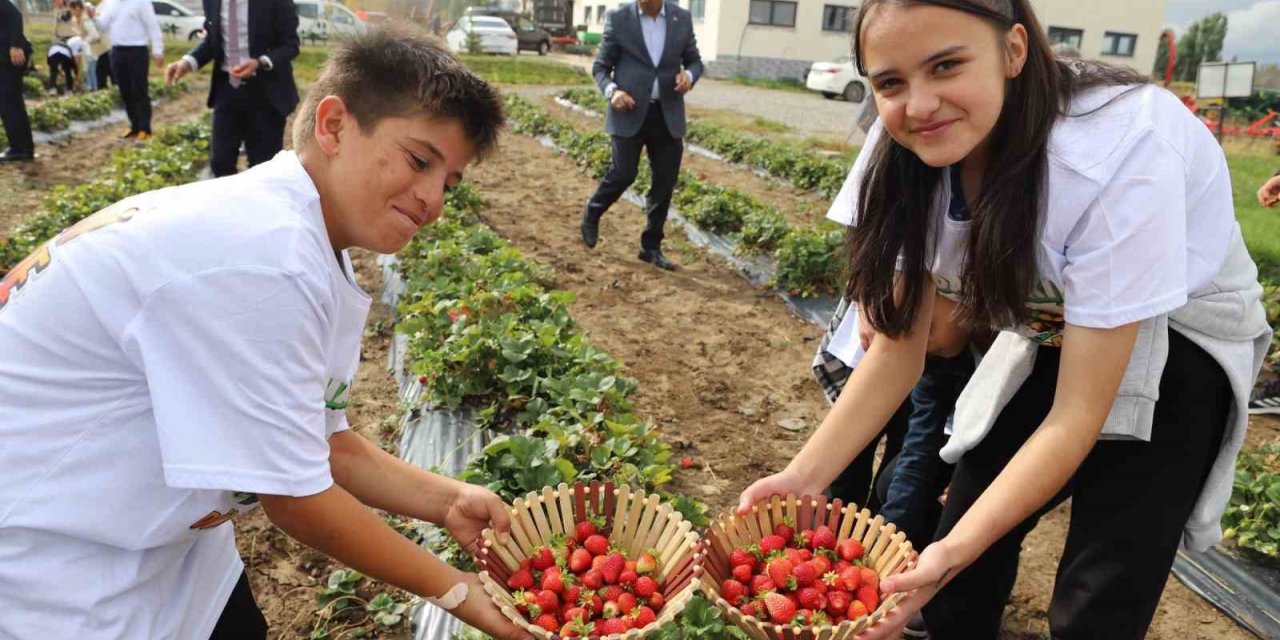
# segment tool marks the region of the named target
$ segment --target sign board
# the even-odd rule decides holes
[[[1250,97],[1254,91],[1255,62],[1228,63],[1218,62],[1211,63],[1202,63],[1198,69],[1196,95],[1198,99],[1235,98]]]

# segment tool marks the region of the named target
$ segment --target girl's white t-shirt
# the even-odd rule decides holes
[[[347,427],[344,411],[359,360],[360,339],[371,299],[356,286],[347,253],[335,254],[329,242],[314,185],[294,154],[287,152],[239,176],[147,193],[116,204],[64,231],[0,280],[0,470],[0,633],[4,638],[200,639],[209,636],[243,568],[228,520],[256,505],[256,494],[306,496],[331,487],[327,437]]]
[[[1173,94],[1155,85],[1136,87],[1101,87],[1084,92],[1072,102],[1069,114],[1056,122],[1049,141],[1047,193],[1039,251],[1040,281],[1026,302],[1034,318],[1015,330],[1043,345],[1060,345],[1064,322],[1092,328],[1112,328],[1164,314],[1183,306],[1190,296],[1207,288],[1225,260],[1236,223],[1228,168],[1223,152],[1207,128]],[[951,197],[950,172],[944,172],[935,200],[932,275],[940,294],[956,299],[964,284],[962,278],[970,221],[952,220],[947,214]],[[827,215],[829,219],[856,226],[859,190],[871,153],[861,153]],[[832,342],[831,353],[847,363],[858,358],[857,313],[848,313]],[[886,130],[878,121],[868,136],[864,150],[870,150]]]

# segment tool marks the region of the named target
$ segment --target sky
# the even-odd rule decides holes
[[[1228,17],[1228,30],[1223,52],[1223,58],[1229,60],[1235,57],[1243,62],[1251,60],[1263,63],[1280,63],[1280,0],[1167,0],[1165,24],[1181,35],[1190,24],[1204,16],[1217,11],[1226,13]]]

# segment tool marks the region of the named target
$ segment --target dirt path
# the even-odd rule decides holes
[[[754,289],[717,259],[687,248],[676,229],[669,229],[669,252],[687,262],[676,275],[659,272],[634,258],[643,216],[638,208],[620,201],[601,222],[601,244],[592,252],[581,245],[576,235],[581,206],[596,186],[565,157],[559,157],[529,138],[510,136],[500,154],[470,175],[488,201],[486,221],[528,255],[555,270],[560,287],[577,293],[573,317],[590,332],[593,342],[627,363],[627,374],[639,379],[638,412],[662,426],[670,442],[701,463],[702,468],[679,475],[676,488],[705,499],[717,512],[732,505],[739,491],[755,479],[782,468],[801,445],[808,432],[794,434],[778,427],[780,420],[797,417],[814,426],[827,407],[807,371],[820,330],[792,316],[772,294]],[[1069,516],[1065,507],[1048,516],[1026,542],[1018,584],[1006,617],[1004,638],[1040,638],[1048,636],[1046,607]],[[1252,637],[1171,578],[1148,638],[1170,640],[1209,638],[1246,639]]]
[[[56,144],[36,144],[38,158],[35,162],[0,165],[0,237],[6,236],[14,226],[38,210],[45,196],[56,185],[75,185],[93,178],[109,159],[112,151],[136,143],[117,139],[128,124],[114,123],[83,133],[72,136]],[[204,112],[208,89],[207,81],[193,82],[191,90],[177,98],[163,101],[153,109],[153,128],[157,129],[170,124],[187,121]]]

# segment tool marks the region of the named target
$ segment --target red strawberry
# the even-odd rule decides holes
[[[655,593],[648,598],[648,607],[657,612],[661,611],[665,603],[665,599],[661,592]]]
[[[776,535],[769,535],[763,537],[759,545],[762,553],[766,558],[773,553],[781,551],[785,549],[787,545],[786,539]]]
[[[599,530],[597,524],[591,521],[578,522],[575,528],[575,539],[580,544],[584,543],[590,537],[597,534]]]
[[[855,591],[862,585],[862,574],[859,568],[855,567],[849,567],[839,572],[839,586],[845,590],[851,592]]]
[[[632,591],[640,598],[648,598],[658,591],[658,582],[649,576],[642,576],[637,579]]]
[[[624,591],[620,586],[615,585],[611,585],[602,589],[600,592],[601,597],[607,602],[617,602],[617,601]]]
[[[567,623],[571,623],[576,622],[588,620],[588,614],[582,607],[574,607],[565,611],[564,618]]]
[[[783,555],[794,564],[799,564],[805,562],[810,558],[805,557],[803,550],[792,548],[788,548],[783,550]]]
[[[581,580],[582,585],[587,589],[595,590],[600,588],[604,583],[603,575],[598,569],[590,569],[582,575]]]
[[[692,457],[684,456],[681,460],[680,464],[682,469],[686,470],[691,469],[694,465]]]
[[[560,598],[555,592],[548,590],[544,590],[537,593],[536,598],[536,603],[541,611],[555,611],[559,609],[560,605]]]
[[[563,601],[575,603],[580,601],[581,595],[584,589],[580,586],[575,584],[566,587],[562,596]]]
[[[631,629],[625,618],[614,618],[602,621],[599,630],[601,635],[621,634]]]
[[[824,608],[826,604],[825,598],[815,588],[801,588],[797,593],[800,605],[804,609],[815,610]]]
[[[870,612],[864,603],[859,600],[853,600],[850,605],[847,612],[847,618],[850,620],[856,620],[869,614]]]
[[[817,579],[819,574],[811,564],[807,563],[793,565],[792,575],[798,587],[807,587],[813,584]]]
[[[820,577],[831,571],[832,567],[829,559],[822,555],[817,555],[810,562]]]
[[[528,590],[534,588],[534,580],[531,572],[526,569],[521,569],[512,574],[507,581],[507,586],[513,590]]]
[[[428,377],[424,375],[420,376],[419,376],[418,380],[420,384],[427,384],[428,380]]]
[[[619,553],[612,553],[607,556],[600,569],[606,584],[617,584],[621,575],[625,568],[625,558]]]
[[[852,562],[863,557],[864,551],[863,547],[859,541],[852,539],[848,539],[838,544],[838,554],[841,559],[848,562]]]
[[[773,534],[781,537],[785,540],[792,540],[795,534],[794,527],[794,522],[789,518],[785,518],[774,526]]]
[[[646,606],[641,606],[634,612],[634,627],[641,629],[656,621],[656,614],[654,610]]]
[[[725,579],[721,586],[721,594],[723,598],[733,606],[739,606],[747,595],[747,590],[745,585],[733,579]]]
[[[543,573],[541,581],[541,588],[544,590],[549,590],[558,594],[563,592],[565,587],[563,577],[558,567],[551,567]]]
[[[637,599],[634,594],[624,592],[618,597],[617,602],[623,614],[631,614],[639,604]]]
[[[861,601],[869,612],[875,610],[879,604],[879,593],[877,589],[869,586],[863,586],[856,591],[856,600]]]
[[[570,555],[568,565],[571,572],[575,574],[582,574],[589,570],[592,562],[592,554],[587,550],[583,548],[574,549]]]
[[[637,562],[633,560],[625,560],[624,571],[630,571],[638,573],[637,568]]]
[[[804,530],[797,536],[797,546],[805,548],[813,548],[814,532],[811,530]]]
[[[649,552],[641,555],[636,562],[636,572],[641,575],[646,575],[655,572],[658,568],[658,562],[653,553]]]
[[[609,544],[608,539],[601,535],[597,534],[588,537],[583,543],[584,547],[591,552],[593,556],[601,556],[608,553]]]
[[[631,586],[635,584],[639,577],[635,571],[630,569],[625,569],[620,575],[618,579],[618,584],[626,586]]]
[[[814,531],[813,538],[813,549],[836,549],[837,539],[835,533],[828,526],[820,526]]]
[[[764,605],[769,614],[771,620],[777,624],[787,624],[795,617],[797,610],[795,603],[785,596],[775,593],[771,593],[764,596]]]
[[[740,565],[733,567],[731,572],[733,577],[740,582],[747,584],[749,583],[754,575],[754,571],[752,567],[748,565]]]
[[[820,593],[824,595],[830,590],[829,586],[821,579],[817,579],[812,585],[812,588],[816,589]]]
[[[775,590],[776,588],[775,584],[767,576],[761,575],[757,575],[752,579],[751,588],[751,592],[758,595],[762,594],[765,592]]]
[[[849,605],[853,602],[853,598],[849,592],[841,590],[832,590],[826,595],[827,605],[826,609],[833,615],[844,615],[848,612]]]
[[[616,601],[603,602],[601,615],[606,619],[615,618],[622,614]]]
[[[593,614],[598,615],[602,613],[604,604],[599,595],[592,593],[583,593],[578,599],[578,603],[586,610]]]
[[[866,587],[870,587],[878,592],[879,582],[879,575],[872,569],[865,567],[859,568],[861,579],[861,586]]]
[[[770,561],[766,566],[766,574],[776,587],[785,590],[793,590],[796,585],[792,572],[795,565],[789,560],[785,558],[777,558]]]
[[[560,624],[555,614],[545,613],[538,616],[534,622],[534,625],[553,633],[557,632],[560,628]]]
[[[756,557],[748,551],[743,549],[735,549],[730,553],[729,562],[731,567],[746,566],[754,569],[757,562]]]
[[[556,565],[554,554],[548,546],[540,546],[534,550],[533,554],[530,559],[532,568],[540,571],[544,571]]]
[[[740,608],[744,615],[758,617],[763,613],[762,608],[762,604],[758,601],[751,601]]]

